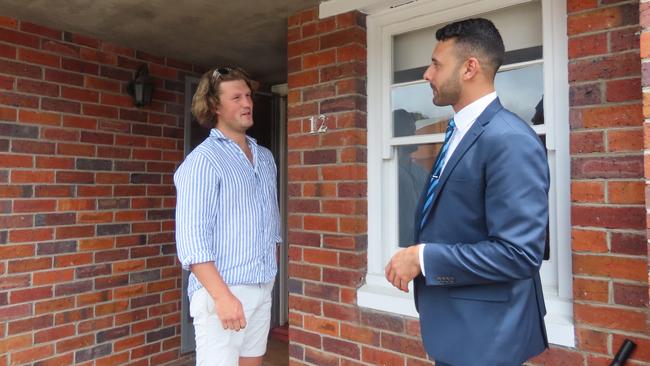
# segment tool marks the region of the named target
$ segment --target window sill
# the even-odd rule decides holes
[[[358,304],[361,307],[403,315],[411,317],[418,318],[418,314],[415,308],[412,293],[412,282],[409,286],[409,293],[403,293],[392,286],[380,275],[368,274],[366,278],[366,284],[359,289],[357,294]],[[560,298],[550,290],[545,290],[545,299],[547,310],[547,314],[545,320],[549,342],[553,344],[572,348],[575,347],[574,326],[572,319],[573,303],[569,300]]]

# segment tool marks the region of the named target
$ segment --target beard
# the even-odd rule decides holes
[[[460,62],[455,68],[453,73],[436,88],[432,84],[431,86],[433,93],[433,104],[437,106],[444,106],[456,104],[460,98],[462,87],[459,78],[459,70],[462,64]]]

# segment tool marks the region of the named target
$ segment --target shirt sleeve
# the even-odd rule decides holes
[[[213,239],[216,219],[216,203],[219,192],[219,180],[216,169],[212,166],[206,158],[195,151],[181,165],[174,175],[177,198],[175,217],[176,221],[176,232],[177,254],[183,268],[188,270],[192,264],[208,262],[214,262],[216,258],[216,252]]]
[[[419,262],[422,275],[425,277],[426,277],[425,271],[424,260],[424,250],[425,244],[421,244],[419,245],[418,246],[419,258]]]

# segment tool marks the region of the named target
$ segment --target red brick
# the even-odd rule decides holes
[[[608,292],[609,285],[607,281],[590,280],[579,278],[575,278],[573,284],[573,291],[574,299],[584,301],[598,302],[607,303],[609,298],[609,290]]]
[[[304,216],[304,227],[306,230],[325,231],[335,232],[338,230],[337,219],[332,217],[316,216]]]
[[[644,192],[645,188],[645,183],[641,181],[612,181],[608,183],[608,200],[610,203],[621,204],[641,204],[645,202],[645,196]]]
[[[97,129],[97,120],[93,118],[78,116],[72,116],[65,115],[63,118],[63,127],[69,127],[83,129]]]
[[[66,354],[38,361],[33,364],[35,366],[56,366],[74,364],[74,353],[71,352]]]
[[[647,270],[643,268],[648,265],[641,259],[621,257],[590,255],[578,255],[574,254],[573,259],[573,270],[574,274],[593,276],[610,277],[610,278],[631,280],[636,281],[645,281],[647,277]]]
[[[96,200],[92,199],[62,199],[58,201],[58,205],[57,210],[60,211],[68,211],[89,210],[96,210]]]
[[[612,130],[607,132],[608,147],[608,151],[612,152],[635,151],[641,151],[643,148],[643,131],[640,129],[635,129],[633,130]]]
[[[321,281],[321,271],[320,267],[314,266],[298,263],[290,263],[288,268],[289,274],[291,278],[299,278],[311,280],[316,281]]]
[[[577,179],[594,178],[613,178],[617,179],[626,178],[641,178],[643,175],[643,161],[641,156],[609,156],[607,157],[597,157],[573,158],[571,166],[571,173],[572,177]]]
[[[38,98],[35,96],[19,94],[8,92],[4,92],[0,91],[0,104],[17,107],[30,108],[38,108]],[[2,60],[0,60],[0,70],[2,67]]]
[[[380,342],[380,333],[370,328],[364,328],[344,323],[341,323],[340,330],[341,337],[360,343],[364,344],[369,345],[379,346]]]
[[[326,317],[341,320],[341,321],[358,322],[359,320],[359,310],[357,307],[324,302],[323,305],[323,313]]]
[[[586,56],[589,56],[607,53],[608,49],[607,37],[607,33],[601,33],[578,37],[573,37],[569,39],[568,49],[569,59],[573,59]]]
[[[57,113],[40,112],[34,111],[24,110],[20,110],[19,113],[18,120],[21,122],[38,124],[45,125],[52,125],[57,126],[61,124],[61,115]]]
[[[318,70],[311,70],[298,73],[292,73],[288,75],[288,83],[290,88],[296,88],[313,85],[319,82],[319,74]]]
[[[10,276],[4,275],[0,280],[0,289],[4,290],[8,290],[16,288],[24,288],[29,287],[30,283],[29,275],[22,275]],[[2,303],[8,303],[8,298],[7,300],[6,296]]]
[[[636,23],[634,26],[622,29],[615,30],[610,32],[610,48],[611,52],[617,52],[629,50],[638,49],[640,44],[640,28]]]
[[[634,255],[646,255],[647,251],[647,243],[645,233],[643,235],[636,233],[617,233],[615,232],[611,234],[611,249],[612,253]]]
[[[417,357],[426,359],[427,355],[420,340],[401,336],[388,333],[381,333],[381,342],[382,348],[394,351],[399,353],[406,354]]]
[[[606,85],[607,94],[606,98],[608,102],[625,102],[629,101],[640,100],[642,92],[641,89],[641,80],[638,78],[631,78],[633,79],[628,79],[608,81]]]
[[[297,296],[290,294],[289,297],[289,309],[312,314],[318,315],[322,315],[321,306],[321,302],[313,299]]]
[[[78,337],[63,340],[56,343],[56,349],[57,353],[61,353],[77,349],[81,349],[94,344],[95,339],[94,335],[86,335]]]
[[[567,31],[569,35],[573,35],[581,33],[592,32],[598,30],[609,29],[625,25],[635,24],[638,19],[638,5],[634,4],[628,4],[623,6],[603,8],[575,15],[569,15],[567,21]]]
[[[604,202],[605,198],[604,191],[605,193],[605,187],[604,182],[600,181],[571,181],[571,200],[574,202],[590,202],[595,203],[600,202]]]
[[[639,62],[639,54],[632,52],[610,55],[574,61],[569,62],[569,82],[582,81],[588,81],[602,79],[609,79],[621,77],[627,77],[639,75],[641,70]]]
[[[25,62],[38,64],[55,68],[59,67],[61,63],[60,57],[56,55],[51,54],[25,48],[19,48],[18,51],[18,59]]]
[[[71,324],[58,327],[51,328],[34,333],[34,344],[49,342],[53,341],[58,339],[65,338],[75,335],[75,326]]]
[[[643,308],[645,308],[648,302],[648,289],[646,285],[641,285],[643,286],[628,284],[614,283],[614,303],[621,305]]]
[[[42,40],[42,49],[64,56],[78,57],[79,52],[79,48],[80,47],[52,40]]]
[[[53,229],[50,228],[46,229],[40,229],[18,230],[13,230],[9,232],[9,241],[13,243],[27,242],[31,242],[48,241],[53,239]]]
[[[584,128],[598,128],[609,127],[632,126],[641,126],[643,119],[641,106],[637,104],[633,104],[631,105],[612,106],[588,108],[582,110],[582,120]]]
[[[404,355],[398,354],[364,346],[362,349],[362,361],[373,365],[392,366],[400,366],[405,364],[405,360]]]
[[[0,27],[14,29],[18,29],[18,20],[12,17],[6,16],[0,16]]]
[[[328,335],[337,336],[339,331],[339,323],[336,321],[327,319],[319,318],[312,316],[304,316],[304,329],[309,331],[323,335],[324,334]]]
[[[311,364],[322,366],[339,366],[339,360],[337,356],[323,352],[315,350],[311,348],[305,348],[305,361]]]
[[[25,245],[4,245],[0,246],[0,258],[3,258],[5,260],[14,258],[27,257],[33,256],[35,253],[35,248],[33,244],[29,244]]]
[[[15,171],[15,170],[11,172],[11,183],[54,183],[54,173],[50,171]],[[34,145],[38,146],[38,143],[34,143]]]
[[[54,345],[43,345],[45,346],[34,347],[27,350],[12,352],[10,356],[13,364],[23,364],[30,363],[34,361],[47,358],[54,355]]]
[[[567,12],[569,13],[590,9],[595,8],[599,5],[598,4],[597,0],[571,0],[567,2]]]
[[[584,365],[584,355],[572,350],[569,350],[561,348],[551,348],[548,349],[540,355],[528,361],[536,365],[552,366],[559,365]]]
[[[120,83],[114,80],[100,78],[88,75],[84,75],[84,82],[83,84],[85,88],[94,89],[112,92],[120,92]]]
[[[319,348],[321,347],[321,336],[317,334],[305,331],[290,327],[289,330],[289,338],[292,343],[296,343],[303,344],[314,347]]]
[[[304,295],[313,298],[339,302],[339,287],[335,286],[331,286],[321,283],[315,283],[304,281]]]
[[[644,332],[646,328],[645,323],[645,313],[640,311],[624,310],[619,308],[601,307],[579,304],[574,304],[575,321],[580,324],[587,324],[608,329],[612,329],[630,331]]]
[[[52,313],[63,310],[74,308],[75,302],[73,297],[69,297],[65,298],[57,298],[52,300],[48,300],[37,302],[34,306],[34,310],[35,314],[47,314]]]
[[[32,302],[36,300],[40,300],[46,298],[51,298],[53,294],[51,286],[45,286],[41,287],[33,287],[28,289],[14,290],[10,292],[9,301],[11,304],[15,304],[25,302]]]
[[[608,251],[607,244],[607,234],[603,231],[585,230],[574,228],[572,230],[572,246],[573,250],[580,252],[605,253]]]
[[[24,318],[32,315],[32,304],[19,304],[21,305],[8,306],[4,306],[0,307],[0,321],[6,322],[6,321],[14,319]],[[4,339],[0,338],[0,350],[3,345],[3,340]],[[30,337],[30,343],[31,341],[31,335]]]
[[[65,267],[72,267],[92,263],[93,259],[92,253],[74,253],[76,254],[60,255],[55,257],[54,263],[56,268]]]

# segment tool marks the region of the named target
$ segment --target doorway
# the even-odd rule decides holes
[[[267,148],[271,151],[274,157],[278,171],[278,194],[282,235],[285,244],[280,246],[278,272],[273,293],[273,301],[271,323],[271,329],[279,329],[287,324],[288,314],[288,248],[286,244],[287,230],[287,171],[286,94],[281,87],[274,87],[272,92],[256,92],[253,98],[254,104],[253,113],[255,124],[246,134],[256,139],[258,144]],[[210,129],[201,127],[191,114],[191,101],[200,78],[187,76],[185,83],[185,104],[184,151],[186,156],[209,135]],[[181,353],[191,352],[195,350],[194,328],[189,313],[189,300],[187,296],[187,283],[189,275],[188,271],[183,270],[182,278],[181,325]]]

